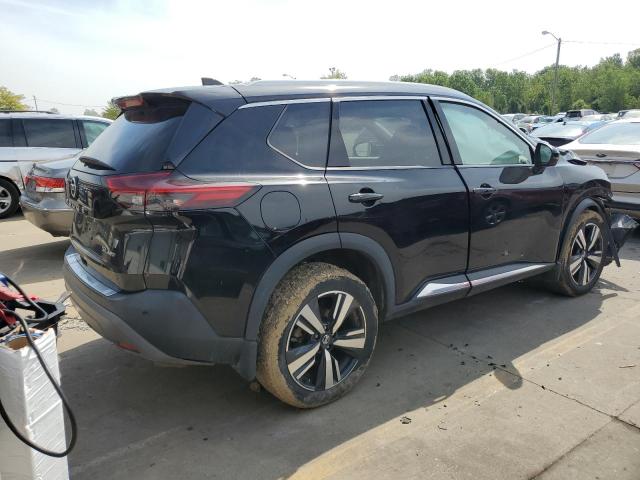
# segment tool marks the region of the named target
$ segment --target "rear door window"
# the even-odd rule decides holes
[[[77,148],[76,140],[72,120],[44,119],[24,119],[22,121],[24,128],[28,147],[70,148]]]
[[[418,100],[365,100],[361,101],[343,101],[339,103],[339,116],[338,125],[332,135],[332,149],[330,165],[334,167],[378,168],[417,167],[433,167],[442,165],[433,132],[422,103]]]
[[[287,105],[268,139],[269,145],[277,151],[296,162],[306,166],[317,168],[325,168],[328,144],[330,113],[330,102],[319,102],[292,104]]]
[[[101,134],[108,125],[108,124],[102,122],[90,121],[82,120],[81,123],[84,135],[88,146],[92,144],[95,139]]]
[[[11,130],[11,121],[8,119],[0,120],[0,147],[12,147],[13,145]]]

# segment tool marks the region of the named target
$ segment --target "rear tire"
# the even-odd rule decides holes
[[[574,224],[570,226],[564,239],[555,280],[546,282],[546,286],[557,293],[569,296],[576,296],[590,292],[599,279],[604,265],[607,243],[603,233],[605,226],[605,221],[600,213],[590,210],[586,210],[578,216]]]
[[[330,264],[318,263],[304,264],[295,268],[283,278],[272,295],[260,328],[257,367],[257,378],[266,389],[285,403],[300,408],[314,408],[338,399],[352,389],[366,370],[376,343],[378,322],[376,303],[364,282],[349,272]]]
[[[18,208],[19,204],[20,192],[13,183],[5,179],[0,178],[0,219],[6,218],[12,216]]]

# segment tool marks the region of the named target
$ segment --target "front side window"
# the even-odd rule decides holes
[[[442,166],[434,136],[422,103],[418,100],[364,100],[362,101],[344,101],[339,103],[339,114],[338,127],[332,135],[331,166],[362,167],[401,167]]]
[[[286,156],[301,164],[312,167],[325,168],[328,143],[330,112],[330,102],[313,102],[287,105],[268,139],[270,146]]]
[[[74,133],[73,124],[71,120],[37,119],[24,119],[23,124],[27,141],[27,146],[32,147],[67,148],[77,148]]]
[[[87,146],[91,145],[96,138],[101,134],[108,125],[108,124],[100,122],[90,121],[80,121],[86,138]]]
[[[528,144],[508,128],[491,116],[473,107],[455,103],[443,102],[441,106],[451,130],[460,155],[462,164],[467,165],[497,165],[532,164],[531,150]]]

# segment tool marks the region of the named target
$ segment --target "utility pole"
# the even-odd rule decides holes
[[[541,33],[544,35],[550,34],[557,42],[557,50],[555,66],[554,73],[554,82],[552,91],[551,110],[550,115],[553,115],[555,111],[555,105],[556,95],[558,80],[558,73],[560,52],[562,39],[557,37],[552,33],[546,30]]]
[[[36,97],[37,96],[33,95],[33,98],[35,106],[35,110],[38,111],[38,109]]]

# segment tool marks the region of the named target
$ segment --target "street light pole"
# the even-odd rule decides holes
[[[546,30],[541,33],[544,35],[550,34],[557,42],[557,50],[555,66],[554,73],[554,83],[552,91],[551,111],[550,114],[553,115],[555,110],[555,103],[556,95],[558,80],[558,73],[560,52],[562,39],[557,37],[552,33]]]

